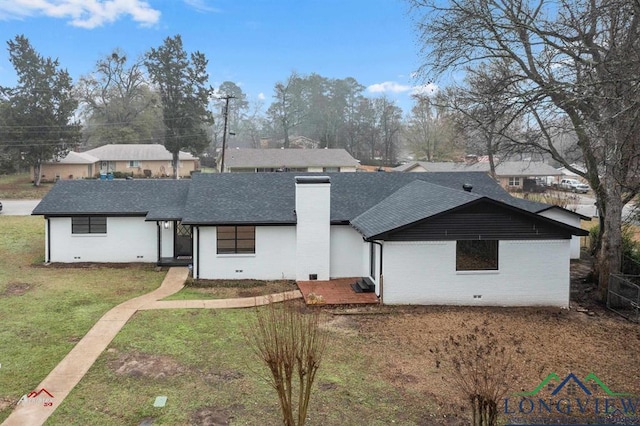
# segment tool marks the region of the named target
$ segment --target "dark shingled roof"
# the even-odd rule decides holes
[[[444,212],[476,200],[483,196],[462,190],[456,190],[417,180],[406,185],[386,198],[351,221],[352,226],[360,232],[364,237],[369,238]]]
[[[62,180],[58,181],[33,211],[34,215],[60,216],[79,215],[137,215],[146,216],[150,220],[172,220],[179,219],[182,215],[182,210],[185,204],[189,186],[189,180],[115,180],[111,181],[91,180]]]
[[[376,235],[380,229],[390,230],[471,202],[483,196],[534,213],[548,209],[548,205],[512,197],[484,172],[443,172],[438,173],[254,173],[194,174],[191,180],[151,180],[105,181],[93,180],[59,181],[32,213],[37,215],[60,216],[97,214],[102,215],[146,215],[147,220],[179,220],[190,225],[245,224],[295,224],[295,176],[329,176],[331,185],[331,223],[352,224],[365,235]],[[464,183],[473,186],[470,193],[462,189]]]
[[[295,209],[295,176],[328,175],[331,180],[331,223],[346,223],[375,205],[399,189],[416,180],[424,181],[462,191],[462,184],[469,182],[474,186],[473,191],[500,200],[508,200],[512,197],[484,173],[453,173],[339,173],[317,174],[285,173],[252,173],[194,174],[183,218],[184,224],[282,223],[280,224],[296,224]]]

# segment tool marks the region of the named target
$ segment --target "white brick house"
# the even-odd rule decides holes
[[[76,181],[58,182],[33,212],[46,218],[46,261],[51,262],[153,262],[161,265],[191,264],[195,279],[257,279],[326,280],[331,278],[364,277],[371,279],[383,304],[540,305],[567,306],[569,301],[569,266],[572,236],[587,233],[575,226],[571,214],[566,212],[550,218],[538,213],[551,210],[550,206],[513,198],[483,173],[338,173],[326,175],[270,174],[226,174],[196,175],[190,180]]]

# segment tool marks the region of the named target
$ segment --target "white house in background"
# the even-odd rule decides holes
[[[266,149],[237,148],[225,150],[224,172],[274,172],[285,171],[302,173],[307,172],[355,172],[359,162],[343,149]],[[218,161],[218,168],[222,167],[222,161]]]
[[[58,181],[32,213],[45,216],[46,262],[152,262],[162,265],[191,264],[195,279],[288,279],[301,281],[353,277],[369,277],[383,304],[538,305],[567,306],[569,302],[571,236],[588,234],[575,226],[571,213],[546,205],[512,197],[484,173],[336,173],[332,174],[256,173],[195,174],[191,180]]]

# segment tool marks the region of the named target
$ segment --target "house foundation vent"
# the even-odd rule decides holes
[[[318,275],[316,274],[309,274],[309,280],[312,281],[316,280],[318,279]]]

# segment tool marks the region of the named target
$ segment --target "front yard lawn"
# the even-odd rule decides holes
[[[32,176],[28,173],[21,173],[23,174],[4,175],[0,175],[0,201],[4,199],[41,199],[50,189],[53,185],[53,183],[43,183],[38,187],[33,186]]]
[[[138,266],[130,268],[93,267],[89,268],[62,268],[43,265],[44,253],[44,220],[40,217],[0,216],[0,422],[10,413],[13,404],[24,394],[30,392],[69,351],[103,314],[117,304],[158,287],[164,278],[165,272],[156,272],[154,266]]]
[[[595,306],[591,313],[547,308],[397,307],[375,306],[356,309],[320,307],[324,327],[330,335],[330,344],[316,381],[309,411],[309,425],[467,425],[470,411],[452,384],[451,365],[445,361],[438,364],[433,349],[451,335],[471,333],[476,327],[486,327],[498,337],[501,345],[519,349],[512,360],[517,367],[517,376],[509,378],[509,394],[533,390],[552,372],[563,378],[572,373],[582,379],[592,372],[613,391],[640,395],[640,327]],[[177,424],[218,424],[281,425],[275,392],[265,383],[263,366],[257,363],[242,334],[252,318],[254,310],[189,310],[143,311],[135,314],[64,402],[56,410],[47,425]],[[20,396],[32,390],[64,356],[105,311],[120,302],[158,287],[165,275],[151,266],[74,268],[43,266],[43,220],[39,218],[0,217],[0,404],[0,422],[5,419]],[[218,284],[209,289],[188,288],[181,297],[199,297],[209,291],[213,297],[238,297],[242,291],[264,291],[266,287],[237,283],[224,286]],[[168,396],[165,408],[152,407],[157,396]],[[300,310],[311,309],[296,301]],[[230,296],[217,291],[229,291]]]
[[[309,412],[309,425],[466,425],[470,415],[466,403],[452,386],[451,367],[446,362],[437,366],[433,349],[450,335],[469,333],[477,326],[485,326],[497,335],[502,345],[518,345],[521,349],[514,359],[518,374],[510,382],[509,393],[533,390],[551,372],[563,378],[572,372],[582,379],[592,372],[613,391],[640,395],[640,370],[637,355],[640,350],[640,328],[602,310],[594,315],[550,308],[377,307],[367,307],[355,315],[348,309],[323,308],[323,326],[330,334],[330,344],[316,382]],[[53,425],[86,424],[139,424],[145,420],[165,424],[226,424],[281,425],[276,396],[263,379],[264,369],[255,359],[242,334],[253,314],[253,309],[240,310],[179,310],[138,312],[49,421]],[[153,408],[156,396],[168,396],[166,408]]]

